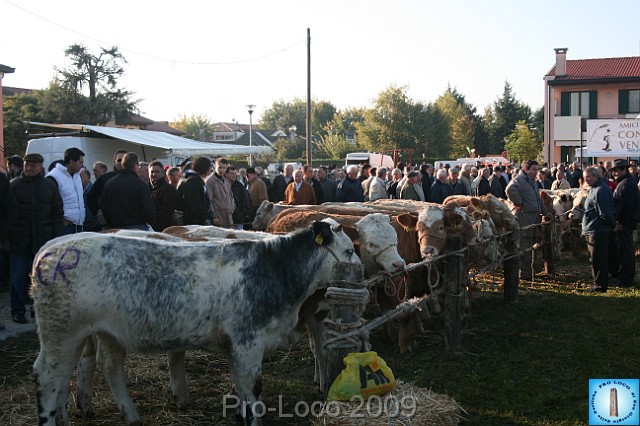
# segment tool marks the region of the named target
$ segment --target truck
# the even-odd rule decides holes
[[[366,164],[367,163],[376,168],[384,167],[388,169],[393,169],[395,166],[393,160],[391,156],[377,153],[362,152],[358,153],[347,153],[345,161],[345,166]]]

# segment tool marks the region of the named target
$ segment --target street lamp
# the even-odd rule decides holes
[[[251,148],[252,144],[252,114],[254,111],[256,107],[256,105],[252,104],[250,104],[246,106],[248,110],[250,116],[250,120],[249,141],[249,145]],[[251,152],[249,155],[249,166],[253,167],[253,160]]]

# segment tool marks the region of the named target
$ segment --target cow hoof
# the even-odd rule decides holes
[[[194,400],[190,397],[186,397],[188,398],[179,398],[178,401],[179,408],[183,409],[191,406],[194,404]]]

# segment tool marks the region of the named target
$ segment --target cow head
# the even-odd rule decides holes
[[[444,211],[442,206],[428,206],[419,211],[416,227],[418,234],[421,257],[434,256],[443,251],[447,232],[445,225],[444,216]]]
[[[493,262],[497,260],[499,254],[498,249],[498,241],[493,237],[498,234],[495,226],[489,215],[484,215],[473,222],[473,226],[481,243],[478,248],[481,256],[490,261]]]
[[[368,277],[382,270],[390,273],[394,273],[404,269],[405,265],[405,261],[399,255],[397,249],[398,238],[395,229],[391,226],[389,216],[379,213],[365,216],[354,225],[359,237],[360,253],[361,260],[365,267],[365,272]]]
[[[477,234],[465,209],[454,205],[447,205],[444,209],[444,219],[447,235],[460,235],[465,243],[468,245],[475,245],[479,242]]]
[[[338,224],[335,220],[328,218],[321,221],[317,221],[310,224],[313,231],[314,241],[319,245],[326,248],[334,259],[338,262],[357,264],[361,264],[361,261],[355,253],[355,249],[353,243],[349,237],[343,232],[342,225]]]
[[[588,190],[583,188],[579,192],[574,195],[573,204],[571,209],[571,213],[569,214],[569,218],[573,220],[578,221],[582,220],[582,218],[584,211],[584,204],[588,194]]]
[[[506,202],[490,194],[482,197],[486,204],[486,209],[491,213],[491,218],[498,229],[513,230],[519,229],[519,223]]]
[[[252,223],[252,229],[254,230],[265,231],[270,221],[275,215],[274,209],[275,203],[264,200],[258,209],[255,217]]]

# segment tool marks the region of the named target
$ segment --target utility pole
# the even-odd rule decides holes
[[[310,30],[311,29],[307,28],[307,94],[306,117],[306,150],[307,164],[312,164],[312,132],[311,91],[311,57],[310,42],[311,44]]]

